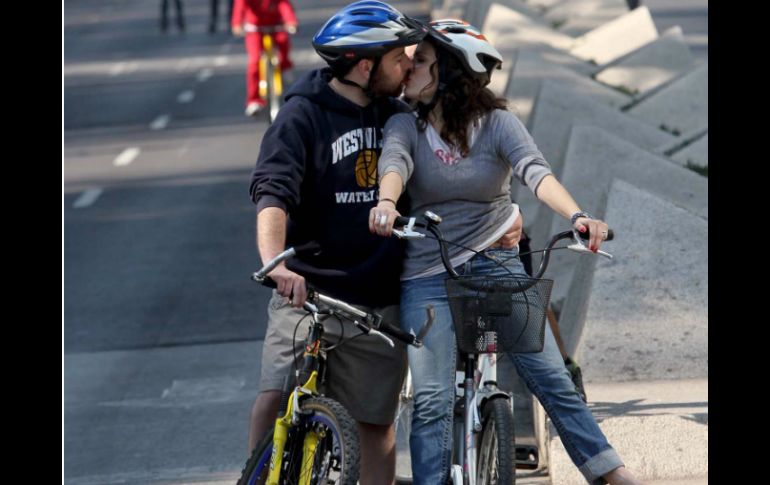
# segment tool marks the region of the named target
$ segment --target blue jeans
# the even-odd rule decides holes
[[[455,373],[457,352],[450,310],[448,306],[444,282],[448,275],[444,273],[430,277],[402,281],[401,306],[401,326],[406,331],[418,332],[426,318],[426,305],[433,305],[436,316],[433,326],[426,336],[422,348],[407,348],[414,389],[414,409],[410,444],[414,485],[444,485],[448,479],[451,455]],[[608,442],[590,411],[577,392],[562,358],[550,328],[546,325],[544,350],[540,353],[518,354],[506,354],[513,362],[520,376],[543,406],[556,428],[571,459],[591,484],[600,485],[606,483],[601,476],[624,464]],[[505,275],[510,273],[490,258],[500,261],[507,260],[504,264],[514,274],[526,275],[517,250],[487,250],[456,269],[461,274],[480,274]]]

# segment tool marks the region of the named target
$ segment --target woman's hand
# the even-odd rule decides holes
[[[602,242],[606,239],[608,232],[608,226],[604,221],[597,219],[591,219],[583,217],[580,217],[576,219],[574,226],[579,232],[584,233],[588,230],[590,235],[588,246],[591,251],[596,252],[599,250]]]
[[[371,209],[369,220],[369,231],[375,234],[386,237],[391,235],[395,219],[401,215],[395,208],[395,204],[388,200],[381,200],[377,206]]]

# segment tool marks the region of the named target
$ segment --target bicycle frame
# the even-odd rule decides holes
[[[274,39],[272,33],[266,31],[262,33],[262,43],[263,49],[260,57],[259,72],[260,76],[259,89],[259,93],[262,98],[267,98],[268,94],[268,61],[272,68],[273,88],[277,96],[282,95],[282,80],[280,66],[280,61],[274,50]]]
[[[273,26],[271,27],[259,27],[255,30],[261,35],[262,50],[259,61],[259,96],[267,101],[269,108],[269,121],[272,123],[277,115],[279,108],[279,101],[283,91],[283,80],[279,56],[276,51],[274,33],[285,31],[281,26]]]

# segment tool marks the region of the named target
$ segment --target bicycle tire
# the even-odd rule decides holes
[[[482,411],[482,428],[478,455],[477,474],[477,485],[515,485],[515,441],[513,415],[511,410],[510,403],[507,399],[497,398],[485,402]]]
[[[269,467],[269,462],[272,451],[274,428],[271,428],[265,435],[257,447],[253,450],[252,454],[247,461],[245,465],[240,478],[236,485],[254,485],[259,483],[263,483],[266,477],[265,473]]]
[[[359,477],[359,468],[360,458],[358,433],[356,423],[342,405],[331,399],[323,397],[305,399],[300,405],[303,416],[299,424],[291,427],[284,454],[281,477],[279,483],[283,485],[296,485],[299,481],[302,465],[302,454],[304,437],[309,430],[320,431],[326,436],[319,441],[315,454],[309,458],[313,460],[310,485],[356,485]],[[271,430],[252,454],[244,469],[238,485],[254,485],[262,483],[269,467],[272,450],[273,431]]]

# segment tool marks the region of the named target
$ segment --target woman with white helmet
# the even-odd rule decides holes
[[[525,127],[487,87],[493,70],[500,68],[502,57],[476,28],[461,20],[431,21],[431,30],[416,50],[413,69],[406,81],[405,96],[414,102],[416,113],[395,114],[385,125],[383,150],[378,165],[380,192],[378,205],[370,210],[369,231],[384,236],[390,236],[395,218],[400,215],[394,206],[404,191],[411,201],[410,215],[419,216],[429,209],[443,217],[441,229],[447,239],[481,252],[480,256],[460,248],[448,254],[460,274],[526,274],[516,248],[507,251],[494,243],[518,213],[518,207],[510,201],[510,175],[532,190],[538,198],[582,232],[590,230],[589,248],[597,252],[607,232],[608,225],[584,212],[556,179]],[[406,331],[418,331],[424,319],[426,305],[433,305],[437,317],[421,349],[407,349],[415,393],[415,407],[410,440],[414,485],[446,484],[450,467],[456,359],[455,337],[444,282],[447,277],[434,240],[409,240],[401,276],[401,327]],[[640,484],[624,466],[579,395],[562,360],[550,328],[546,327],[544,351],[530,354],[507,354],[528,386],[546,409],[575,465],[591,484]]]

